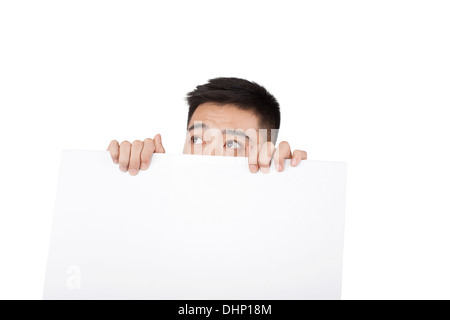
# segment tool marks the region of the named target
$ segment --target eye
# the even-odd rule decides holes
[[[200,137],[194,136],[191,139],[191,143],[194,144],[203,144],[203,141]]]
[[[241,147],[241,146],[237,141],[231,140],[229,141],[227,141],[225,145],[226,145],[227,148],[236,149],[242,148]]]

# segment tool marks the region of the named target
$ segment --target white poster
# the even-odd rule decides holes
[[[304,161],[297,167],[290,167],[287,161],[285,172],[276,172],[272,165],[270,174],[253,174],[248,171],[247,158],[161,154],[154,154],[150,168],[134,177],[119,171],[107,152],[87,151],[64,151],[62,160],[44,297],[52,299],[340,299],[341,284],[346,178],[346,164],[339,162]]]

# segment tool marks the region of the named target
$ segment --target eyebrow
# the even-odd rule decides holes
[[[204,123],[196,123],[192,125],[188,128],[188,131],[190,131],[197,128],[207,129],[210,127]]]
[[[232,135],[241,136],[248,140],[252,140],[242,131],[238,131],[231,129],[225,129],[227,130],[222,130],[222,134]]]
[[[225,129],[221,131],[222,134],[226,134],[231,135],[241,136],[251,141],[251,140],[245,132],[232,129]],[[210,128],[209,127],[207,124],[203,123],[197,123],[192,125],[188,128],[188,132],[197,128],[201,128],[206,130]]]

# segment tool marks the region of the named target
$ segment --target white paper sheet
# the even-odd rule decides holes
[[[183,155],[155,154],[149,169],[134,176],[119,171],[106,151],[63,151],[62,160],[44,294],[45,299],[340,299],[341,284],[346,178],[346,164],[339,162],[302,161],[297,168],[290,167],[287,161],[284,173],[276,172],[273,165],[269,174],[249,172],[246,158]]]

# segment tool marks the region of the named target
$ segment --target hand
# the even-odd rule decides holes
[[[153,139],[148,138],[143,141],[136,140],[131,145],[129,141],[124,141],[119,145],[118,141],[112,140],[107,150],[110,151],[111,158],[115,164],[119,164],[119,169],[123,172],[129,172],[130,175],[134,176],[138,174],[139,170],[145,170],[149,167],[153,153],[165,153],[165,150],[162,144],[161,135],[157,134]]]
[[[275,167],[278,172],[280,172],[284,170],[285,159],[291,159],[290,166],[296,167],[303,160],[307,160],[307,152],[299,150],[295,150],[292,153],[289,143],[283,140],[279,145],[277,150],[272,142],[265,143],[259,150],[255,148],[249,152],[249,167],[251,172],[254,173],[258,172],[259,168],[263,173],[268,173],[270,170],[270,166],[272,159],[275,161]]]

